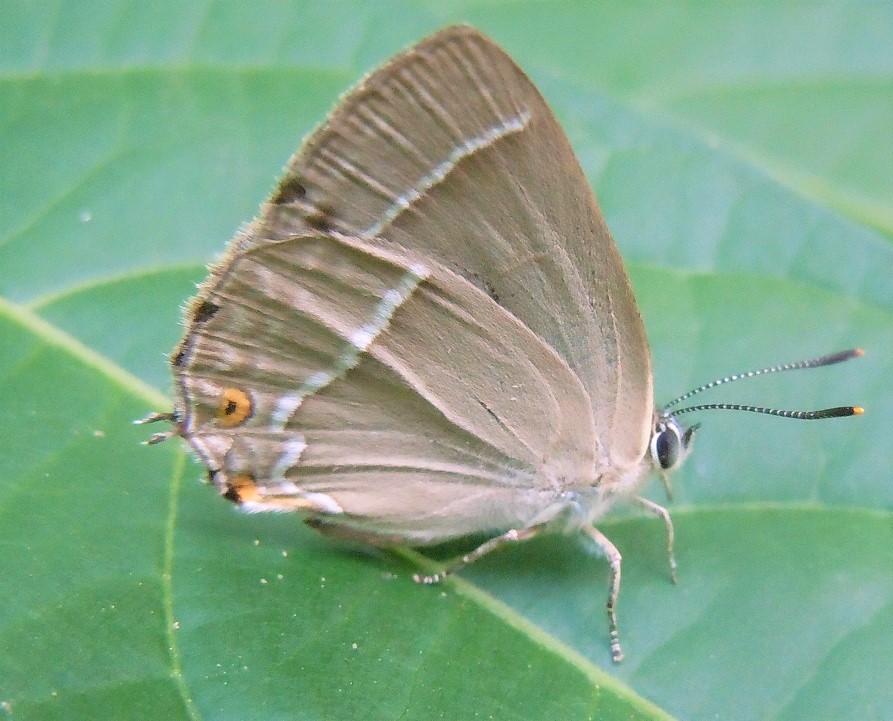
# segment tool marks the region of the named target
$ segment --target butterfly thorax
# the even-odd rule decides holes
[[[639,490],[649,479],[653,470],[662,475],[666,484],[666,475],[680,466],[690,453],[694,434],[699,425],[685,427],[674,417],[665,415],[658,409],[654,414],[648,450],[640,460],[624,467],[609,464],[605,472],[597,476],[596,482],[588,486],[567,491],[561,494],[555,505],[545,510],[543,515],[553,514],[549,524],[555,531],[572,532],[592,524],[607,513],[616,503],[636,496]]]

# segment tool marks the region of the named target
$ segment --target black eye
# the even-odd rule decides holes
[[[679,457],[680,449],[680,440],[678,435],[673,428],[666,428],[656,434],[654,449],[657,461],[661,468],[665,470],[672,468],[676,463]]]

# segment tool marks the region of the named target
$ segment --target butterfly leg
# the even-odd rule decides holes
[[[439,582],[449,575],[468,565],[483,556],[505,545],[530,539],[537,535],[543,530],[543,526],[539,525],[521,529],[512,529],[501,535],[493,538],[485,542],[453,564],[442,571],[429,575],[416,574],[412,577],[416,582],[426,584],[434,584]]]
[[[606,605],[609,618],[610,642],[613,661],[618,664],[624,657],[619,637],[617,625],[616,607],[619,594],[621,579],[621,554],[611,541],[602,533],[594,527],[586,527],[585,530],[599,549],[607,558],[611,566],[612,575],[611,584],[611,590]]]
[[[677,576],[676,572],[677,564],[674,551],[675,541],[674,527],[671,518],[667,509],[643,497],[636,497],[635,500],[647,510],[663,519],[667,530],[667,548],[671,577],[673,584],[677,583]]]

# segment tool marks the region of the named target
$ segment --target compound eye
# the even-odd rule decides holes
[[[679,460],[681,444],[680,438],[676,429],[671,426],[666,426],[656,432],[652,441],[652,456],[662,470],[667,470],[673,468]]]

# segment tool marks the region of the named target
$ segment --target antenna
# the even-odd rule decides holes
[[[811,420],[859,415],[864,414],[864,408],[856,406],[850,406],[836,407],[812,411],[796,411],[775,409],[738,404],[712,403],[685,407],[674,411],[669,415],[676,416],[686,413],[703,410],[710,410],[714,409],[744,411],[802,420]]]
[[[665,418],[699,410],[710,410],[715,409],[747,411],[797,419],[808,420],[856,415],[861,415],[865,411],[860,407],[847,406],[811,411],[789,411],[735,404],[706,404],[687,407],[671,411],[669,409],[693,396],[717,386],[748,378],[786,371],[820,367],[837,364],[864,355],[863,349],[856,348],[822,356],[818,358],[798,361],[732,375],[717,379],[689,391],[663,406],[661,416]]]

